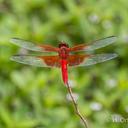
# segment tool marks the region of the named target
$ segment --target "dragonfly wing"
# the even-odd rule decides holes
[[[116,37],[114,36],[109,36],[111,37],[102,38],[104,39],[97,40],[89,44],[80,44],[75,46],[71,48],[71,51],[75,52],[76,51],[90,51],[100,48],[104,47],[111,44],[116,41]]]
[[[53,52],[58,51],[58,48],[48,45],[36,45],[33,43],[29,41],[24,40],[17,38],[13,38],[9,41],[12,43],[26,49],[39,52],[49,52],[49,51]]]
[[[70,55],[68,58],[68,66],[77,66],[81,64],[85,59],[89,58],[90,55]]]
[[[36,56],[22,55],[14,55],[16,56],[12,56],[11,59],[11,60],[21,63],[35,66],[40,67],[60,67],[60,61],[58,56]]]
[[[111,54],[103,54],[89,55],[73,55],[69,56],[68,62],[69,66],[88,66],[103,62],[109,60],[110,60],[117,57],[117,54],[113,53]]]

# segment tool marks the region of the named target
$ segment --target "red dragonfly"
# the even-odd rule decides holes
[[[11,60],[21,63],[35,66],[42,67],[50,67],[50,68],[54,67],[61,68],[63,81],[66,85],[68,81],[68,74],[67,67],[86,66],[92,65],[95,64],[109,60],[114,58],[117,57],[117,54],[113,53],[106,54],[75,54],[75,52],[87,51],[85,52],[96,50],[96,49],[104,47],[113,43],[116,39],[116,37],[115,36],[111,36],[98,40],[97,40],[89,44],[79,44],[75,46],[71,47],[66,43],[64,42],[60,42],[58,46],[59,47],[55,47],[50,45],[40,44],[42,45],[35,45],[34,43],[24,40],[16,38],[12,38],[11,41],[12,43],[17,45],[21,47],[32,51],[41,52],[56,52],[59,54],[52,56],[54,55],[48,56],[24,55],[15,55],[11,57]]]

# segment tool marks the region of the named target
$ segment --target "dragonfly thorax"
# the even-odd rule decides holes
[[[59,46],[60,50],[59,51],[59,55],[62,59],[66,59],[68,57],[69,53],[69,47],[67,43],[61,42],[60,42]]]

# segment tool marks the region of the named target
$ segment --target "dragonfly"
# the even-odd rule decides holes
[[[54,68],[52,67],[60,68],[62,73],[62,79],[65,85],[68,81],[68,67],[73,67],[88,66],[103,62],[117,57],[117,55],[116,53],[112,53],[94,54],[89,54],[89,52],[93,51],[100,48],[104,47],[111,44],[116,41],[117,38],[114,36],[110,36],[108,37],[93,41],[90,43],[88,43],[78,44],[72,47],[69,47],[68,43],[67,43],[63,41],[59,42],[58,48],[51,45],[43,44],[37,45],[29,41],[17,38],[12,38],[10,42],[18,46],[26,49],[31,51],[38,52],[45,52],[49,53],[54,52],[58,54],[54,55],[44,55],[46,56],[40,55],[34,55],[28,54],[22,55],[15,55],[11,57],[11,60],[21,63],[35,66],[39,67],[43,67]],[[85,52],[81,54],[76,54],[76,52]],[[87,52],[86,54],[84,53]]]

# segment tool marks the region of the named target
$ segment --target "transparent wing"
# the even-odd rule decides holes
[[[39,52],[50,52],[48,51],[54,52],[58,51],[58,48],[48,45],[35,45],[34,43],[21,39],[17,38],[13,38],[9,41],[12,43],[26,49]]]
[[[100,48],[104,47],[111,44],[116,41],[116,37],[114,36],[109,36],[111,37],[102,38],[104,39],[97,40],[89,44],[83,44],[77,45],[71,48],[72,53],[73,52],[78,51],[90,51]]]
[[[113,53],[109,54],[103,54],[89,55],[73,55],[69,56],[68,61],[69,66],[87,66],[103,62],[109,60],[110,60],[117,57],[117,54]]]
[[[12,56],[11,59],[13,61],[19,62],[19,63],[31,65],[39,67],[60,67],[60,61],[58,56],[36,56],[22,55],[14,55],[16,56]]]

